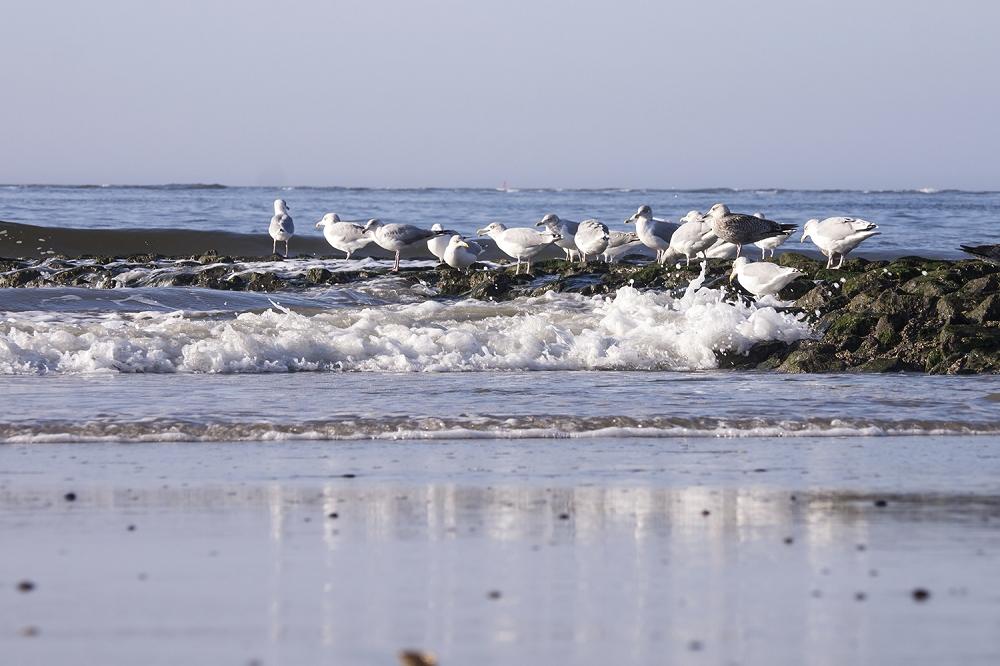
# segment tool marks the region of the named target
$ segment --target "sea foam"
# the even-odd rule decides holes
[[[669,369],[674,370],[716,368],[716,351],[744,352],[757,342],[776,340],[788,342],[812,336],[811,328],[801,317],[775,309],[725,301],[721,291],[702,287],[700,277],[680,297],[626,287],[607,297],[554,293],[500,303],[469,300],[345,307],[318,313],[297,313],[278,304],[264,311],[221,316],[184,312],[106,313],[55,317],[43,312],[8,313],[0,323],[0,374],[120,372],[250,373],[328,370],[418,372],[505,370]]]

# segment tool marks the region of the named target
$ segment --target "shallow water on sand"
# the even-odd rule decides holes
[[[843,663],[992,664],[1000,658],[1000,583],[995,573],[1000,544],[1000,507],[995,490],[1000,467],[996,437],[742,439],[738,440],[600,438],[583,441],[341,442],[11,445],[0,446],[0,528],[6,536],[0,567],[0,648],[6,659],[25,666],[73,661],[108,664],[391,663],[400,649],[415,648],[435,653],[443,664]],[[33,592],[16,592],[20,579],[34,582]]]
[[[714,371],[665,373],[650,372],[307,373],[230,376],[174,375],[7,376],[0,384],[0,402],[14,406],[0,418],[0,441],[187,441],[331,439],[581,438],[638,436],[649,438],[702,437],[896,435],[999,434],[1000,379],[991,376],[971,377],[883,375],[799,375]]]

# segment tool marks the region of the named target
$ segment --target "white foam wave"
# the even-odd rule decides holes
[[[553,293],[504,303],[488,303],[472,300],[341,308],[317,314],[301,314],[281,308],[223,318],[196,317],[180,312],[109,313],[70,320],[34,313],[11,313],[0,322],[0,374],[46,373],[137,372],[251,373],[326,370],[429,372],[531,369],[705,369],[717,367],[715,351],[745,351],[758,342],[776,340],[790,342],[813,335],[806,321],[773,308],[726,302],[719,290],[700,288],[701,280],[694,281],[681,298],[624,287],[611,297]]]

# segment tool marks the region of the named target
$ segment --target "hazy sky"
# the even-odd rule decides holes
[[[400,186],[482,186],[619,187],[1000,188],[1000,3],[986,0],[761,0],[682,2],[501,0],[455,1],[304,0],[299,2],[4,0],[0,35],[0,183],[93,183],[219,182],[229,184]]]

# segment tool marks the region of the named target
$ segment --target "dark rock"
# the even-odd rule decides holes
[[[72,502],[76,501],[77,497],[76,493],[74,492],[67,492],[64,496],[64,500],[68,502]]]
[[[836,348],[831,345],[815,341],[805,341],[798,349],[790,353],[778,368],[781,371],[793,373],[820,373],[839,372],[844,369],[844,364],[836,355]]]
[[[911,595],[914,601],[921,602],[927,601],[931,597],[930,593],[927,589],[923,588],[917,588],[912,591]]]
[[[29,580],[21,580],[17,585],[17,590],[20,592],[25,593],[33,591],[36,588],[35,583]]]
[[[968,319],[981,324],[1000,321],[1000,294],[994,293],[987,296],[973,309],[966,313]]]
[[[254,272],[247,277],[246,282],[246,289],[252,291],[272,292],[278,290],[282,287],[282,281],[272,272]]]

